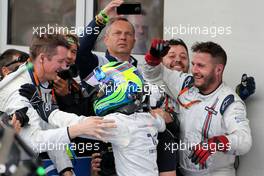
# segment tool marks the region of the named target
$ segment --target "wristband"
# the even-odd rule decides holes
[[[109,22],[109,17],[102,9],[99,14],[99,15],[103,16],[102,17],[105,25],[106,24]]]
[[[105,26],[103,19],[99,18],[97,14],[95,17],[95,21],[97,25],[101,26]]]

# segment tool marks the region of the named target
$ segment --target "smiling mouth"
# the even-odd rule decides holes
[[[199,76],[195,75],[193,76],[195,80],[200,80],[204,77],[203,76]]]
[[[175,65],[170,67],[173,68],[182,70],[183,68],[183,67],[179,65]]]
[[[56,70],[55,72],[58,74],[58,73],[62,71],[60,70]]]

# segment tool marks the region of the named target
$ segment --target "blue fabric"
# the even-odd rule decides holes
[[[89,157],[79,157],[75,159],[74,164],[74,171],[76,175],[77,176],[90,176],[91,170],[91,158]],[[45,169],[45,171],[48,167],[52,167],[53,164],[51,160],[43,160],[43,166]],[[46,172],[47,176],[58,176],[58,173],[56,169],[51,169],[47,174]],[[73,163],[73,160],[72,161]]]

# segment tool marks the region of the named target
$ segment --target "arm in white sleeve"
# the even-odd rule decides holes
[[[225,126],[227,131],[227,137],[230,143],[231,151],[230,149],[229,153],[237,155],[242,155],[246,153],[250,150],[252,143],[252,139],[251,132],[249,124],[249,121],[246,116],[246,109],[244,103],[240,100],[236,101],[229,106],[225,112],[223,117],[224,119]]]
[[[153,84],[162,85],[164,84],[163,79],[163,71],[162,64],[160,64],[156,66],[151,66],[149,65],[145,62],[143,66],[143,71],[142,71],[144,79],[146,79],[149,83]]]
[[[158,114],[157,115],[156,119],[155,117],[151,117],[153,118],[153,124],[156,128],[157,127],[158,132],[164,132],[166,128],[165,120]]]
[[[108,128],[104,130],[109,133],[105,135],[102,135],[102,139],[103,138],[105,142],[109,142],[116,145],[123,147],[125,147],[129,144],[130,140],[131,133],[128,126],[129,124],[126,123],[126,120],[122,120],[124,119],[126,115],[118,113],[112,113],[110,114],[105,116],[102,118],[109,120],[114,120],[117,127],[115,128]],[[95,137],[90,136],[86,135],[83,135],[79,137],[85,138],[97,140],[102,140]]]
[[[58,109],[56,110],[54,110],[50,115],[48,119],[48,123],[54,126],[59,127],[64,127],[77,124],[86,118],[88,117],[83,116],[79,116],[73,113],[69,113],[61,111]]]
[[[4,112],[12,113],[16,110],[24,107],[28,107],[27,115],[29,119],[28,125],[22,128],[19,134],[24,141],[36,152],[40,152],[47,151],[47,148],[48,144],[65,144],[70,143],[70,139],[69,139],[67,127],[52,129],[44,129],[41,127],[41,123],[44,123],[40,117],[39,116],[37,112],[31,105],[25,97],[15,94],[19,92],[16,92],[10,96],[5,103]]]
[[[66,150],[62,149],[58,150],[49,150],[47,151],[50,158],[54,164],[58,172],[58,173],[62,171],[63,169],[68,168],[73,168],[73,167],[72,163],[69,157],[66,152]]]
[[[167,94],[175,99],[176,99],[178,95],[181,90],[182,86],[185,81],[187,77],[191,77],[191,75],[173,70],[168,69],[164,66],[161,64],[160,64],[156,66],[152,66],[148,65],[145,61],[145,63],[143,67],[143,76],[146,81],[152,84],[156,84],[164,88],[164,90]]]

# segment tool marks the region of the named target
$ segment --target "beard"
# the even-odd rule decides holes
[[[196,87],[201,91],[199,92],[206,92],[207,89],[208,91],[209,86],[214,83],[216,82],[216,78],[213,72],[209,73],[207,76],[203,75],[202,76],[203,82],[201,84],[197,84],[196,81],[194,83]]]

